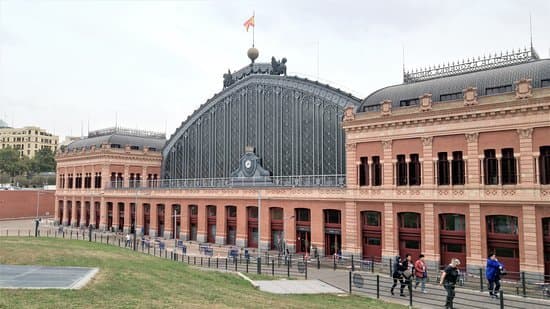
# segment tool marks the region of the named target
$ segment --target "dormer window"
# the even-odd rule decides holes
[[[504,86],[490,87],[486,88],[485,94],[488,95],[490,95],[502,93],[512,92],[512,85],[502,85]]]
[[[456,93],[444,94],[440,95],[440,101],[447,101],[458,100],[462,100],[463,98],[463,96],[462,92],[458,92]]]
[[[418,98],[414,98],[414,99],[401,100],[400,103],[400,107],[412,106],[416,106],[419,105],[419,100]]]
[[[111,143],[110,148],[121,148],[121,145],[119,144],[112,144]]]
[[[139,146],[136,146],[134,145],[129,147],[131,148],[129,149],[134,150],[139,150]]]

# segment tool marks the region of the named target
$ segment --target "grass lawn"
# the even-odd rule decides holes
[[[100,267],[100,271],[90,283],[80,290],[0,290],[0,308],[150,308],[154,307],[177,308],[367,308],[403,308],[405,307],[356,296],[316,295],[275,295],[258,291],[249,285],[246,281],[234,274],[198,270],[185,264],[157,258],[104,244],[73,240],[0,237],[0,264]]]

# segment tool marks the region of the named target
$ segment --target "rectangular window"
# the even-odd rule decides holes
[[[506,148],[502,150],[501,169],[501,174],[502,184],[517,184],[516,169],[516,161],[514,157],[513,148]]]
[[[490,87],[486,88],[486,95],[490,95],[502,93],[512,92],[512,85],[502,85],[504,86]]]
[[[541,147],[540,148],[539,167],[540,179],[540,183],[545,185],[550,184],[550,146],[543,146]]]
[[[463,96],[462,92],[456,92],[458,93],[453,93],[440,95],[440,101],[460,100],[464,97]]]
[[[449,163],[447,159],[447,153],[445,152],[439,152],[438,155],[437,167],[438,167],[437,171],[438,175],[438,185],[449,185]]]
[[[420,242],[416,240],[405,240],[405,248],[410,249],[420,249]]]
[[[519,255],[516,254],[517,249],[513,248],[494,248],[494,250],[495,254],[499,257],[508,258],[515,258]]]
[[[541,87],[550,87],[550,79],[543,79],[545,80],[541,80]]]
[[[342,223],[341,222],[340,211],[334,210],[325,210],[325,223],[338,224]]]
[[[362,186],[368,186],[369,173],[368,158],[369,157],[361,157],[360,159],[359,172],[359,185]]]
[[[378,156],[373,156],[372,159],[372,185],[375,186],[381,186],[382,182],[382,167],[380,161],[380,157]]]
[[[464,215],[456,214],[443,214],[445,215],[441,215],[441,229],[447,231],[465,231],[465,217]]]
[[[297,209],[296,212],[296,221],[310,221],[310,214],[308,209]]]
[[[216,208],[211,206],[207,207],[207,216],[210,217],[215,217],[216,215]]]
[[[414,99],[401,100],[400,103],[400,107],[413,106],[418,106],[419,104],[419,100],[418,98],[414,98]]]
[[[368,237],[367,240],[367,245],[369,245],[380,246],[381,244],[381,239],[379,238],[374,238]]]
[[[271,208],[271,216],[272,220],[283,220],[283,209],[279,208]]]
[[[421,165],[419,159],[419,155],[417,154],[411,154],[410,156],[409,169],[409,185],[414,186],[422,185],[421,184]]]
[[[405,158],[405,155],[397,155],[396,171],[397,175],[396,174],[397,180],[397,184],[398,186],[402,186],[407,185],[407,166]]]
[[[484,167],[485,185],[498,185],[498,161],[496,157],[495,149],[486,149],[484,152]]]
[[[452,162],[452,184],[455,185],[464,185],[465,181],[465,173],[464,162],[462,154],[462,151],[454,151],[452,154],[453,157]]]
[[[465,252],[464,247],[464,245],[458,244],[451,244],[447,243],[446,245],[445,243],[445,252],[448,252],[461,253]]]
[[[248,218],[251,219],[258,219],[258,208],[256,207],[248,207]]]
[[[379,227],[380,225],[380,213],[375,211],[365,211],[367,212],[363,212],[363,217],[364,223],[362,224],[365,224],[369,226]]]

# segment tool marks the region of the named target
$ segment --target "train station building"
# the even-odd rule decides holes
[[[382,88],[362,99],[322,83],[286,74],[286,60],[250,64],[240,70],[224,75],[223,89],[192,113],[167,140],[163,134],[115,128],[92,132],[87,138],[74,142],[57,155],[56,220],[60,225],[91,226],[102,230],[131,231],[146,235],[236,246],[277,250],[284,246],[297,253],[316,253],[327,256],[339,253],[378,260],[409,253],[415,257],[422,253],[433,269],[457,256],[467,270],[474,271],[484,266],[488,253],[495,252],[510,272],[524,271],[530,276],[550,275],[550,59],[542,59],[531,49],[404,73],[402,84]]]

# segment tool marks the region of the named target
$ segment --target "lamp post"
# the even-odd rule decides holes
[[[259,188],[258,193],[258,264],[262,263],[261,262],[261,191]]]

